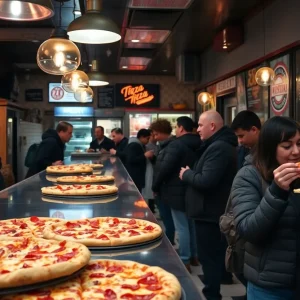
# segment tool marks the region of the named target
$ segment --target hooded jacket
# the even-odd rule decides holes
[[[135,184],[140,191],[145,185],[146,162],[146,158],[144,154],[145,152],[145,147],[140,141],[140,140],[135,137],[133,137],[129,139],[128,144],[124,151],[125,164],[124,165]]]
[[[64,161],[64,153],[65,145],[62,141],[55,129],[48,129],[42,136],[42,140],[37,151],[35,162],[29,169],[26,178],[27,178],[45,169],[50,166],[56,161],[60,160]]]
[[[261,179],[257,170],[251,162],[251,157],[248,156],[243,168],[239,171],[233,182],[231,193],[233,212],[237,231],[241,238],[245,240],[244,276],[249,281],[264,288],[279,288],[292,289],[296,287],[296,278],[300,271],[299,263],[300,245],[300,215],[299,194],[295,194],[290,191],[283,190],[276,185],[274,181],[268,183],[268,187],[264,193],[261,187],[262,186]],[[299,295],[295,299],[299,299]]]
[[[160,200],[165,202],[172,208],[176,210],[185,211],[185,200],[186,184],[180,180],[179,175],[181,168],[187,166],[192,167],[196,160],[196,150],[200,148],[201,142],[199,135],[188,133],[173,140],[168,140],[164,143],[162,143],[160,152],[158,154],[154,170],[154,176],[152,188],[153,192],[158,193],[160,197]]]
[[[219,218],[224,213],[233,180],[237,170],[237,153],[236,148],[238,145],[237,138],[232,130],[226,126],[224,126],[212,136],[203,143],[198,152],[199,158],[191,170],[184,171],[182,181],[188,185],[186,195],[186,210],[189,216],[197,220],[219,224]],[[191,209],[191,204],[195,205],[195,209]]]

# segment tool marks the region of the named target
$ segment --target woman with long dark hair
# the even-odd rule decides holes
[[[257,146],[252,157],[247,160],[247,164],[239,171],[233,183],[231,194],[235,221],[238,234],[246,241],[245,248],[244,276],[248,281],[247,294],[248,300],[288,300],[295,298],[296,288],[296,278],[299,267],[298,263],[300,251],[300,195],[292,191],[297,185],[297,180],[300,176],[300,169],[297,164],[300,160],[300,126],[296,121],[285,117],[273,117],[266,122],[262,128]],[[264,184],[268,184],[268,188],[264,191]]]

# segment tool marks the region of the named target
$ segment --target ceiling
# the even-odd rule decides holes
[[[121,41],[116,43],[103,45],[90,45],[78,44],[82,57],[83,69],[87,70],[92,59],[99,59],[99,69],[103,72],[109,74],[128,74],[132,73],[158,75],[163,74],[174,75],[176,57],[184,53],[200,55],[202,51],[211,45],[217,32],[230,24],[242,23],[244,19],[262,7],[266,0],[192,0],[187,9],[163,9],[133,8],[129,7],[132,1],[138,4],[152,3],[157,4],[164,2],[169,3],[188,3],[189,0],[103,0],[103,14],[109,17],[117,24],[120,29],[122,37]],[[38,22],[26,22],[0,21],[0,52],[1,56],[17,65],[19,69],[37,69],[36,60],[36,53],[41,43],[48,38],[53,28],[60,23],[59,13],[60,3],[52,0],[55,7],[55,16],[51,19]],[[65,30],[74,17],[74,5],[84,13],[86,4],[84,0],[71,0],[63,3],[61,25]],[[137,65],[133,70],[123,69],[122,66],[130,66],[130,64]],[[144,39],[144,43],[137,42],[133,44],[132,39]],[[146,68],[138,67],[147,62]],[[147,29],[146,33],[140,31]]]

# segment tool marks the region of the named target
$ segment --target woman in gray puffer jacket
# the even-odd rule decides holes
[[[300,176],[300,169],[297,164],[300,160],[300,126],[293,119],[282,117],[273,117],[266,122],[261,131],[258,143],[253,155],[253,162],[245,165],[239,172],[234,180],[231,192],[235,222],[238,234],[246,241],[245,248],[245,254],[244,275],[248,282],[247,292],[248,300],[285,300],[294,299],[296,292],[296,283],[300,267],[299,263],[300,245],[300,195],[293,192],[297,180]],[[269,186],[263,194],[262,180],[266,181]]]

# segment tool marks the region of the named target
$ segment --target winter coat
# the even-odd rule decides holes
[[[125,150],[128,144],[128,139],[129,138],[125,137],[116,145],[116,156],[120,158],[123,163],[125,162]]]
[[[115,145],[113,141],[105,136],[101,144],[98,144],[98,140],[96,139],[93,140],[90,144],[90,149],[97,150],[106,149],[104,150],[109,151],[111,149],[115,149]]]

